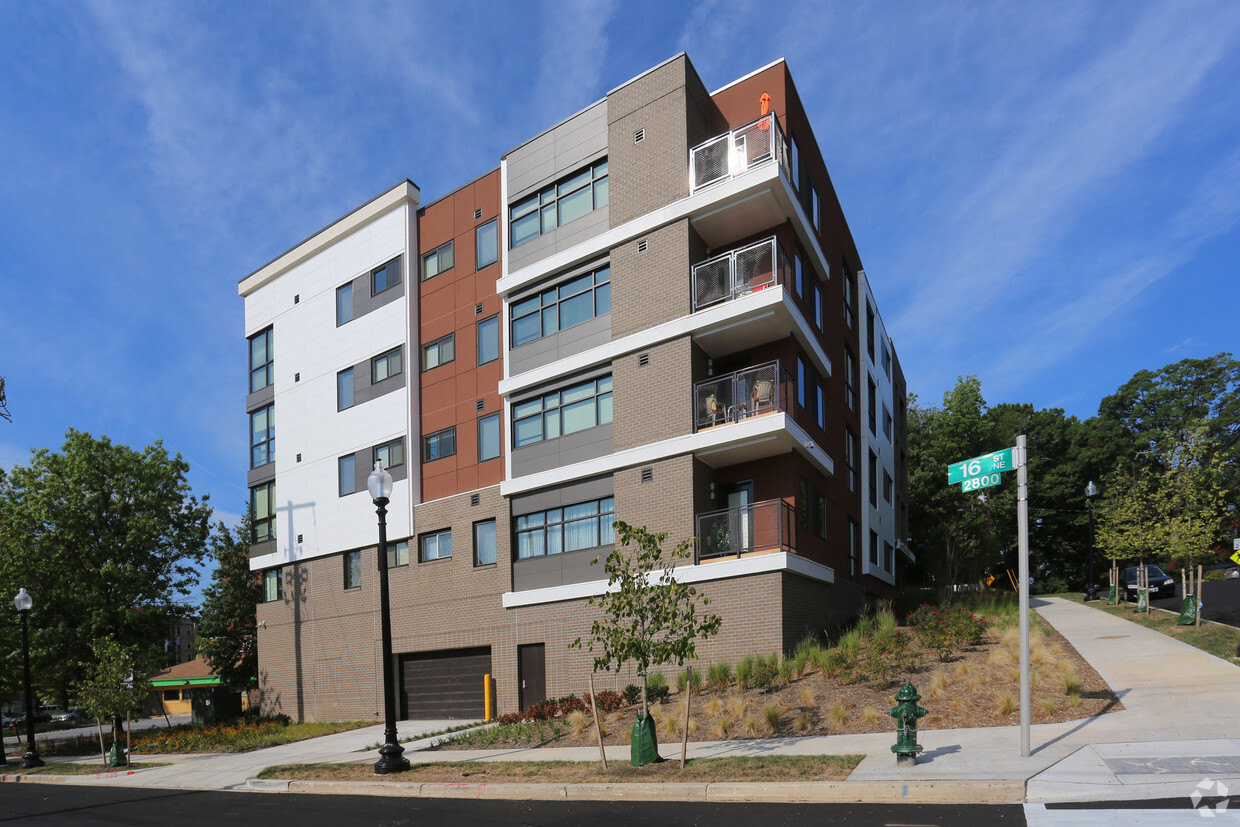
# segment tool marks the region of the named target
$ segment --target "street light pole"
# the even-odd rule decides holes
[[[34,602],[24,588],[20,588],[14,600],[14,604],[21,617],[23,649],[27,749],[21,765],[24,770],[44,766],[44,762],[38,756],[35,743],[34,717],[35,713],[31,680],[28,628],[28,614]]]
[[[380,600],[385,728],[383,746],[379,748],[380,757],[374,766],[376,775],[384,775],[407,770],[410,765],[409,759],[403,757],[404,750],[397,738],[394,675],[393,667],[387,557],[386,515],[393,484],[392,475],[383,469],[382,462],[377,461],[373,470],[368,477],[368,488],[376,507],[379,528],[378,567],[380,590]]]
[[[1089,537],[1088,566],[1088,579],[1085,600],[1087,602],[1098,600],[1095,566],[1095,539],[1094,518],[1092,510],[1092,502],[1097,493],[1097,487],[1091,480],[1087,485],[1084,492],[1087,498],[1087,506],[1090,532]]]

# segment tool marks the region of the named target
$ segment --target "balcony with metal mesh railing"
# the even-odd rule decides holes
[[[775,113],[769,113],[739,128],[706,141],[690,150],[691,186],[692,192],[740,174],[760,165],[774,161],[787,171],[787,146]]]
[[[713,257],[694,266],[691,272],[694,311],[778,285],[787,284],[791,274],[790,259],[773,237],[736,250]]]
[[[742,557],[747,554],[784,551],[795,554],[795,516],[793,508],[782,500],[776,499],[699,514],[696,518],[696,532],[697,540],[695,562]]]
[[[795,394],[794,383],[777,361],[734,372],[715,376],[694,385],[695,430],[736,421],[776,411],[790,410]]]

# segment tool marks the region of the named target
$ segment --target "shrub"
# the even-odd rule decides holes
[[[732,682],[732,669],[730,664],[725,662],[710,665],[708,672],[708,677],[709,683],[712,689],[717,691],[725,689]]]
[[[621,694],[612,690],[603,690],[596,693],[592,700],[601,712],[608,713],[618,710],[624,703],[624,699]]]
[[[780,728],[780,722],[782,711],[778,705],[774,703],[767,703],[762,709],[762,718],[770,729],[772,733],[778,733]]]
[[[799,696],[800,706],[803,708],[812,708],[816,706],[816,699],[813,690],[809,687],[803,687],[800,691]]]
[[[670,694],[670,689],[666,679],[660,672],[650,673],[647,677],[647,697],[649,702],[654,703],[658,703],[666,700]]]
[[[688,686],[689,679],[685,672],[676,672],[676,690],[678,694],[684,692]]]
[[[917,653],[912,649],[910,635],[902,629],[895,629],[885,636],[886,640],[881,643],[876,639],[872,641],[862,650],[855,669],[855,682],[864,682],[871,688],[877,690],[885,688],[894,682],[899,675],[917,668]]]
[[[795,676],[799,673],[793,660],[785,659],[779,665],[778,671],[780,683],[786,685],[790,683]]]
[[[848,718],[849,713],[847,707],[841,702],[836,702],[829,711],[829,715],[832,720],[839,724],[843,724]]]
[[[689,689],[696,695],[701,693],[703,686],[703,675],[701,670],[695,668],[690,670],[689,675]]]
[[[636,704],[641,699],[641,687],[634,684],[629,684],[623,689],[622,697],[625,704],[630,705]]]
[[[749,689],[755,665],[755,661],[753,655],[748,655],[737,665],[735,675],[738,689],[743,692]]]
[[[574,711],[583,711],[587,709],[586,703],[580,698],[573,694],[557,699],[556,703],[559,714],[565,716]]]
[[[756,660],[751,681],[752,687],[762,691],[770,691],[775,688],[780,674],[777,658],[773,655],[770,661],[760,657]]]
[[[835,677],[855,669],[855,656],[851,656],[843,647],[824,652],[820,659],[820,664],[826,677]]]
[[[908,621],[919,641],[923,646],[937,654],[945,662],[956,651],[980,642],[986,627],[986,621],[962,606],[952,606],[937,608],[924,604],[909,615]]]

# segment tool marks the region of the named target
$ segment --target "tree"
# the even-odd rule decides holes
[[[113,746],[118,756],[123,756],[121,719],[130,713],[139,711],[148,691],[141,678],[155,669],[158,655],[147,650],[126,647],[110,637],[91,642],[92,659],[78,688],[80,701],[87,714],[97,719],[113,721]]]
[[[204,601],[199,626],[198,651],[225,685],[240,688],[247,688],[256,682],[258,663],[256,640],[256,604],[262,599],[260,576],[249,568],[249,550],[250,524],[247,516],[232,532],[221,521],[211,539],[211,553],[217,564],[211,584],[204,592]]]
[[[696,640],[708,639],[718,632],[722,620],[714,614],[697,615],[698,602],[706,606],[711,601],[694,588],[676,580],[674,574],[677,559],[690,558],[693,539],[687,539],[676,545],[665,566],[662,546],[668,535],[664,533],[651,534],[645,527],[634,527],[618,521],[613,525],[621,544],[608,555],[604,566],[609,577],[607,593],[589,599],[588,604],[601,607],[604,617],[593,622],[588,650],[593,653],[597,645],[601,651],[594,658],[593,671],[620,670],[627,661],[634,661],[643,680],[643,713],[645,708],[646,673],[650,667],[672,663],[679,665],[696,657]],[[582,638],[577,638],[569,648],[582,648]],[[624,553],[631,545],[633,552]]]
[[[91,641],[111,637],[127,651],[162,651],[168,617],[198,579],[196,567],[204,554],[211,508],[191,495],[186,476],[188,466],[179,455],[170,456],[159,441],[141,451],[70,429],[61,451],[35,450],[28,466],[16,466],[0,482],[0,584],[15,592],[18,586],[27,586],[38,607],[39,646],[31,652],[40,686],[64,699],[84,677],[86,665],[92,662]]]

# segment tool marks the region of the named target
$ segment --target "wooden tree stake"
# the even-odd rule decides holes
[[[692,666],[686,666],[685,704],[684,711],[684,727],[680,767],[683,770],[686,764],[690,709],[690,701],[692,693],[691,682]]]
[[[602,733],[593,681],[593,672],[589,676],[589,690],[597,739],[599,744],[600,756],[603,768],[605,772],[608,770],[607,759],[605,754],[605,750]]]

